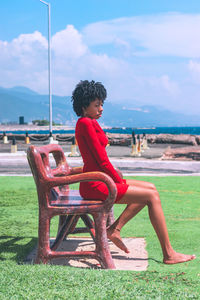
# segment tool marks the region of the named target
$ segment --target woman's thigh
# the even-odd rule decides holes
[[[136,203],[144,206],[148,204],[150,202],[154,200],[156,200],[156,198],[159,198],[158,192],[155,190],[157,189],[147,188],[143,186],[130,185],[127,190],[125,194],[123,196],[118,202],[117,200],[117,204],[131,204]]]
[[[150,183],[151,182],[142,181],[131,179],[127,179],[126,181],[128,185],[132,186],[144,188],[148,189],[152,189],[154,190],[156,189],[154,184]]]

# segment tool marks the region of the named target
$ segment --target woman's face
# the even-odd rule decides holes
[[[103,104],[102,100],[101,100],[97,98],[95,100],[91,102],[89,106],[87,108],[83,108],[83,116],[86,117],[93,119],[99,119],[101,117],[103,110]]]

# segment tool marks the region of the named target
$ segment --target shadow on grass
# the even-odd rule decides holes
[[[150,258],[149,256],[148,261],[153,261],[160,264],[163,264],[163,261],[160,261],[155,259],[151,257]]]
[[[37,238],[33,237],[17,237],[9,236],[3,235],[5,236],[0,236],[0,261],[11,260],[13,260],[21,264],[27,255],[36,244],[37,242]],[[29,240],[28,242],[26,241]]]

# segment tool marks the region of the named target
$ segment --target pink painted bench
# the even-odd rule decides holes
[[[66,257],[76,258],[85,257],[91,257],[97,259],[100,263],[102,268],[115,269],[108,243],[106,231],[106,226],[114,221],[112,209],[116,196],[116,187],[112,179],[107,175],[101,172],[94,172],[82,173],[82,167],[73,168],[68,165],[62,149],[59,145],[51,144],[40,147],[30,146],[27,151],[27,157],[35,182],[37,190],[39,207],[38,249],[35,263],[46,263],[50,260],[55,258]],[[70,184],[82,182],[80,181],[103,181],[107,186],[109,191],[109,195],[105,202],[97,199],[90,200],[84,199],[80,196],[79,191],[70,189]],[[82,232],[89,232],[94,240],[96,246],[94,251],[56,251],[61,242],[71,233],[75,234]],[[59,216],[59,225],[57,237],[52,245],[50,243],[50,221],[53,216]],[[85,227],[81,228],[77,228],[77,223],[80,218],[84,221]],[[55,161],[55,167],[51,167],[49,155],[52,154]]]

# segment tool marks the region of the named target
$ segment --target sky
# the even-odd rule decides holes
[[[154,0],[50,0],[51,8],[51,43],[52,65],[52,92],[57,95],[64,96],[70,96],[76,84],[81,80],[93,80],[102,82],[106,87],[109,101],[113,103],[122,103],[124,107],[132,109],[145,105],[155,105],[168,110],[192,114],[200,114],[200,0],[170,0],[164,1]],[[42,94],[48,94],[48,29],[47,6],[37,0],[0,0],[0,87],[8,88],[18,86],[24,86]]]

